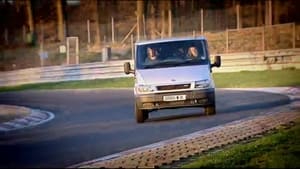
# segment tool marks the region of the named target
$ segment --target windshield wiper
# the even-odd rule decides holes
[[[200,59],[190,59],[188,60],[179,60],[181,61],[177,60],[167,61],[158,62],[154,64],[150,64],[144,65],[144,67],[145,69],[150,68],[168,67],[173,66],[189,65],[199,64]]]
[[[154,64],[150,64],[152,65],[144,65],[144,69],[150,68],[154,68],[156,65]]]
[[[176,60],[171,60],[173,61],[165,61],[159,62],[153,65],[154,67],[167,66],[177,66],[182,64],[184,62]]]
[[[190,59],[189,60],[185,60],[185,61],[181,63],[183,64],[190,64],[191,65],[203,63],[205,62],[205,60],[197,59]]]

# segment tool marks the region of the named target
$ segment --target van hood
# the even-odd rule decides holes
[[[210,70],[208,65],[198,65],[194,66],[190,66],[174,67],[167,68],[149,69],[137,70],[136,73],[136,79],[138,84],[161,84],[180,83],[189,82],[207,79],[210,79]]]

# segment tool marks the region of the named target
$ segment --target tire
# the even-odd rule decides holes
[[[215,115],[216,113],[216,109],[215,105],[213,105],[205,107],[205,114],[208,115]]]
[[[136,122],[138,123],[142,123],[147,119],[149,118],[149,112],[147,110],[143,110],[139,109],[137,105],[135,103],[135,114]]]

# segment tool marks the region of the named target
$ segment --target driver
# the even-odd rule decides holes
[[[189,48],[188,51],[188,56],[194,59],[198,57],[198,51],[196,47],[193,46]]]
[[[146,63],[152,62],[156,60],[157,60],[157,51],[155,49],[148,47],[147,50],[147,54]]]

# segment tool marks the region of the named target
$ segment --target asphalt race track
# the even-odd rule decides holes
[[[142,124],[136,124],[134,116],[133,97],[133,91],[129,89],[125,89],[115,90],[111,89],[99,90],[53,90],[10,92],[0,94],[0,104],[18,105],[52,112],[56,116],[53,120],[38,126],[4,133],[0,133],[0,150],[1,154],[0,163],[0,167],[67,167],[74,164],[108,155],[130,149],[168,139],[245,118],[245,117],[254,116],[269,112],[272,109],[279,109],[290,102],[289,98],[283,95],[270,93],[260,92],[218,89],[216,93],[217,109],[217,114],[214,116],[205,116],[203,108],[191,108],[162,110],[151,112],[149,120]]]

